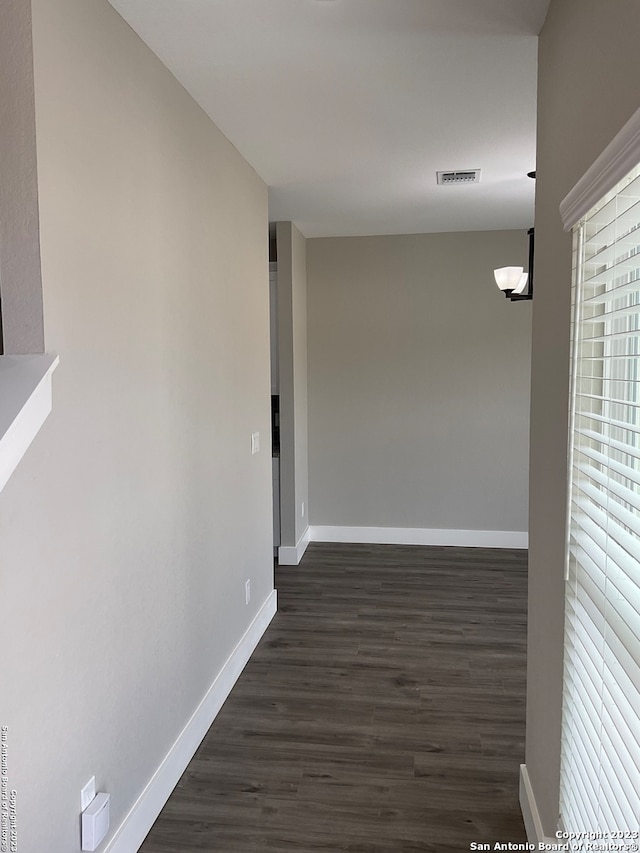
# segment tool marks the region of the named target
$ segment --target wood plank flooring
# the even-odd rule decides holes
[[[205,850],[220,853],[351,851],[355,853],[391,853],[469,851],[471,842],[526,842],[518,801],[518,772],[524,756],[527,555],[525,551],[426,547],[311,544],[300,566],[276,569],[280,610],[141,848],[141,853],[186,853]]]

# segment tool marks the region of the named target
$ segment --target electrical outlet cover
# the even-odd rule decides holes
[[[96,786],[95,775],[89,781],[83,788],[81,792],[81,811],[83,813],[96,796]]]
[[[90,805],[82,814],[82,851],[95,851],[108,833],[110,821],[110,795],[101,791],[94,799]]]

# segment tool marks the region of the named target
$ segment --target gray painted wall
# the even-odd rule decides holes
[[[545,832],[551,836],[555,832],[558,813],[563,637],[566,472],[571,264],[571,237],[563,232],[559,212],[559,203],[640,105],[640,50],[640,22],[637,0],[552,0],[539,45],[539,95],[536,221],[536,293],[533,305],[533,337],[531,395],[530,564],[529,607],[527,738],[526,763]]]
[[[278,329],[281,451],[280,460],[280,477],[281,545],[290,548],[298,543],[307,528],[308,510],[308,469],[307,360],[307,264],[306,239],[291,222],[278,222],[276,227],[278,266]]]
[[[311,524],[322,525],[525,531],[527,527],[527,481],[531,303],[510,303],[500,294],[493,280],[493,269],[510,263],[526,265],[527,241],[525,232],[507,231],[308,240],[309,463]]]
[[[18,794],[20,853],[79,851],[79,793],[94,773],[99,790],[110,791],[112,829],[121,823],[273,588],[269,390],[267,191],[261,180],[105,0],[33,0],[36,113],[46,345],[61,356],[54,380],[52,413],[0,497],[0,646],[2,653],[0,724],[9,726],[9,773]],[[263,451],[251,457],[250,435],[259,430]],[[245,606],[245,580],[251,578],[251,605]]]
[[[0,150],[0,295],[2,302],[4,353],[9,354],[41,353],[44,349],[37,185],[31,19],[31,3],[27,0],[3,0],[0,33],[0,127],[2,131]]]

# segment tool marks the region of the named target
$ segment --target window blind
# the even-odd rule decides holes
[[[639,831],[640,821],[640,165],[594,205],[574,227],[572,309],[572,373],[569,457],[569,500],[566,577],[564,683],[560,807],[562,827],[568,831],[600,832],[611,842],[619,838],[615,833]]]

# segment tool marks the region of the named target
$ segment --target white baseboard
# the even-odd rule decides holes
[[[136,853],[224,703],[277,610],[277,592],[273,590],[227,660],[211,686],[160,765],[105,849],[104,853]]]
[[[0,491],[3,489],[50,413],[52,408],[52,374],[59,362],[58,355],[44,354],[40,355],[0,355],[0,422],[2,429],[0,436]]]
[[[519,800],[524,823],[527,835],[528,842],[534,844],[537,850],[541,844],[546,845],[551,845],[560,843],[557,838],[552,838],[545,835],[529,777],[526,765],[522,764],[520,768]]]
[[[310,526],[310,541],[320,542],[375,544],[422,545],[499,548],[513,548],[526,549],[528,545],[528,532],[514,531],[464,530],[448,529],[400,528],[323,526]]]
[[[310,532],[311,528],[307,527],[295,546],[280,546],[278,550],[278,563],[281,565],[298,565],[300,562],[310,542]]]

